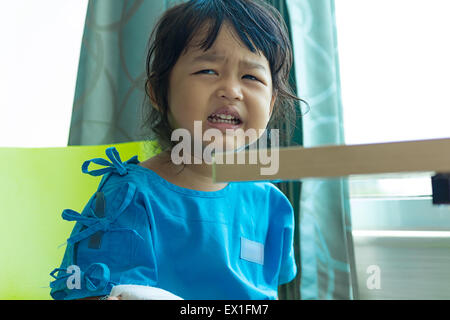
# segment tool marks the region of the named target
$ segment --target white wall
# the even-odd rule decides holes
[[[0,147],[58,147],[67,145],[70,122],[82,36],[88,0],[16,0],[0,2],[0,38],[2,42],[0,54]]]

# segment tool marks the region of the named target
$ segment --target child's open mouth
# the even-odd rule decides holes
[[[220,129],[235,129],[240,127],[242,123],[242,121],[238,118],[232,115],[218,114],[214,114],[212,115],[211,115],[207,118],[209,126],[214,127]]]

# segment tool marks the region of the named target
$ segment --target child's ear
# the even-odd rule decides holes
[[[277,97],[277,91],[275,91],[272,96],[270,104],[270,109],[269,118],[271,117],[273,110],[274,105]]]
[[[154,92],[149,81],[147,81],[147,93],[152,103],[152,106],[160,112],[161,112],[161,110],[157,103],[156,104],[156,100],[154,96]]]

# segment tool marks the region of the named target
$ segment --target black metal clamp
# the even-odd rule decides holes
[[[450,204],[450,173],[437,173],[436,175],[432,176],[431,181],[432,179],[432,196],[433,204]]]

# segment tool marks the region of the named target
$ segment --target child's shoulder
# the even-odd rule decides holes
[[[293,209],[290,201],[286,195],[274,184],[280,181],[276,181],[267,181],[255,182],[254,185],[256,189],[255,193],[259,194],[258,198],[264,197],[270,208],[273,210],[281,212],[289,212]]]
[[[244,189],[251,190],[256,193],[260,194],[264,194],[268,197],[273,198],[286,198],[286,197],[282,191],[274,184],[280,181],[277,181],[279,180],[275,181],[266,181],[248,182],[249,185],[244,187]]]
[[[123,162],[116,148],[114,147],[110,147],[105,150],[107,159],[105,158],[95,158],[85,161],[82,166],[82,172],[94,176],[103,176],[98,189],[105,187],[111,188],[109,187],[115,186],[119,187],[125,184],[133,184],[137,186],[142,183],[142,179],[139,179],[139,173],[140,163],[137,156],[135,156]],[[91,163],[100,166],[100,169],[88,170]]]

